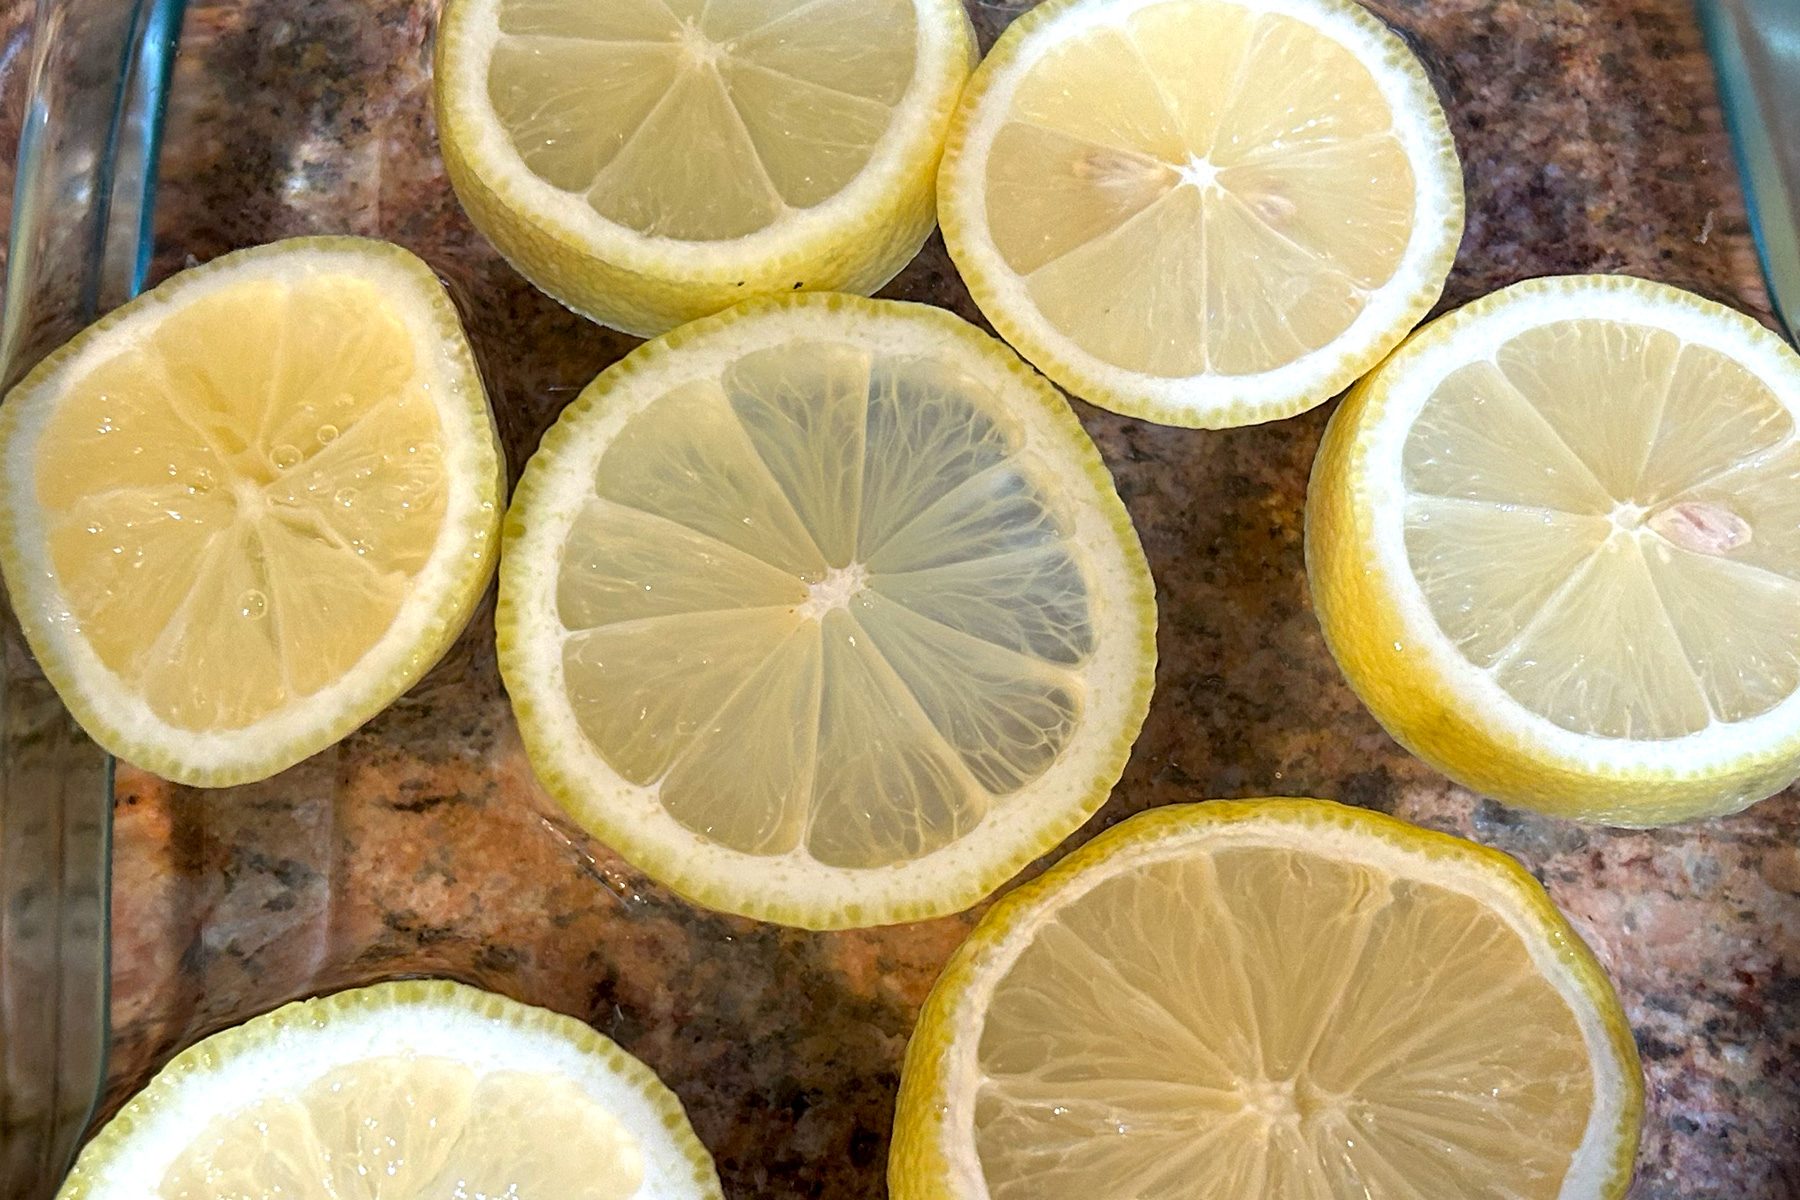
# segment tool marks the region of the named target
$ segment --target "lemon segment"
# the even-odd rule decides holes
[[[1615,276],[1544,279],[1504,290],[1426,328],[1359,386],[1331,424],[1309,491],[1308,547],[1316,604],[1328,640],[1352,683],[1394,735],[1455,779],[1511,803],[1620,824],[1644,825],[1731,811],[1783,787],[1800,769],[1800,448],[1800,359],[1752,321],[1676,289]]]
[[[939,200],[948,248],[985,314],[1033,363],[1082,396],[1125,413],[1174,424],[1228,426],[1288,415],[1326,399],[1390,350],[1437,297],[1463,223],[1460,174],[1446,123],[1424,72],[1402,43],[1359,7],[1339,0],[1052,0],[1014,22],[976,73],[950,130]]]
[[[229,256],[177,276],[82,334],[30,374],[8,397],[0,425],[8,516],[0,535],[0,563],[31,645],[71,710],[107,749],[184,783],[225,784],[263,777],[335,741],[411,685],[459,633],[492,568],[503,468],[491,417],[454,310],[427,266],[384,242],[303,238]]]
[[[473,220],[536,285],[595,320],[646,336],[759,294],[799,289],[874,291],[915,253],[935,221],[932,192],[945,124],[974,58],[974,41],[967,17],[957,0],[741,0],[731,3],[643,0],[599,6],[577,0],[457,0],[445,14],[437,67],[438,110],[446,167]]]
[[[998,344],[938,310],[835,296],[762,302],[683,329],[606,371],[544,439],[509,514],[499,622],[501,664],[535,770],[578,818],[656,877],[703,903],[813,927],[880,923],[965,907],[1088,816],[1117,777],[1144,712],[1154,657],[1151,585],[1134,535],[1096,453],[1059,397]]]
[[[1608,980],[1534,879],[1502,854],[1381,816],[1308,799],[1178,805],[1126,821],[996,906],[947,965],[922,1014],[904,1066],[888,1183],[898,1200],[1095,1196],[1252,1198],[1483,1195],[1572,1199],[1623,1196],[1630,1174],[1643,1094],[1632,1038]]]
[[[643,1064],[577,1021],[452,983],[415,982],[374,986],[295,1004],[209,1038],[175,1058],[84,1150],[58,1200],[95,1200],[152,1195],[159,1200],[215,1200],[219,1197],[283,1197],[289,1200],[421,1200],[451,1196],[553,1196],[581,1200],[630,1200],[634,1197],[711,1200],[721,1195],[712,1161],[694,1135],[679,1102]]]

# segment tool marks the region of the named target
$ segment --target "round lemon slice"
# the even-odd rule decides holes
[[[804,296],[745,305],[652,342],[609,369],[565,412],[530,462],[507,517],[498,622],[501,667],[532,762],[542,780],[587,827],[663,883],[712,907],[813,928],[876,924],[936,915],[968,906],[1085,821],[1116,782],[1145,713],[1154,669],[1154,593],[1140,547],[1102,461],[1061,397],[1000,344],[941,309],[840,296]]]
[[[0,567],[30,646],[71,712],[105,749],[171,779],[195,785],[226,785],[263,778],[331,744],[393,701],[433,665],[462,629],[494,568],[504,464],[484,392],[452,303],[427,265],[395,245],[352,238],[306,238],[239,252],[177,275],[85,331],[34,369],[0,405]]]
[[[532,282],[566,305],[602,323],[645,337],[760,294],[802,289],[874,292],[914,256],[936,222],[933,189],[945,128],[976,55],[972,29],[958,0],[450,0],[439,35],[435,82],[440,138],[450,179],[473,221]]]
[[[922,1011],[903,1069],[888,1180],[895,1200],[1084,1200],[1103,1195],[1149,1200],[1329,1200],[1366,1195],[1392,1200],[1483,1196],[1530,1200],[1588,1200],[1623,1196],[1631,1174],[1643,1089],[1631,1034],[1608,979],[1540,886],[1513,860],[1495,851],[1377,814],[1312,799],[1174,805],[1124,822],[995,906],[950,961]]]
[[[984,314],[1025,357],[1077,395],[1120,412],[1170,424],[1221,428],[1288,416],[1324,401],[1381,359],[1437,300],[1460,238],[1463,212],[1460,168],[1448,126],[1422,67],[1398,37],[1350,0],[1051,0],[1023,16],[1004,33],[974,75],[950,129],[939,184],[939,210],[949,251]]]
[[[679,1101],[644,1064],[578,1021],[454,983],[418,981],[377,985],[293,1004],[208,1038],[176,1057],[85,1147],[58,1200],[217,1200],[222,1197],[280,1197],[284,1200],[444,1200],[451,1197],[554,1197],[558,1200],[717,1200],[722,1194],[713,1162],[693,1132]]]
[[[1736,810],[1787,785],[1800,770],[1800,356],[1751,319],[1674,288],[1617,276],[1540,279],[1500,291],[1424,328],[1356,389],[1332,419],[1309,488],[1307,555],[1316,608],[1328,642],[1352,685],[1397,739],[1457,781],[1502,800],[1566,816],[1643,826]]]

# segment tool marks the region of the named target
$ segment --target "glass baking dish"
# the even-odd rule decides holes
[[[53,1191],[61,1152],[42,1148],[51,1108],[70,1129],[81,1127],[104,1061],[97,1116],[108,1114],[174,1052],[202,1035],[294,998],[402,975],[450,976],[584,1018],[653,1066],[682,1097],[732,1196],[880,1196],[899,1060],[919,1003],[977,913],[882,929],[816,935],[702,911],[658,887],[569,822],[531,779],[494,665],[491,596],[449,657],[399,703],[334,748],[265,783],[217,792],[182,788],[103,758],[70,729],[14,639],[9,643],[0,874],[6,889],[0,986],[0,1127],[8,1197]],[[1800,1169],[1800,796],[1790,792],[1725,820],[1649,833],[1588,828],[1512,812],[1452,787],[1391,744],[1339,679],[1307,607],[1300,542],[1304,484],[1326,412],[1219,434],[1159,428],[1076,404],[1135,516],[1162,593],[1158,696],[1124,780],[1077,841],[1148,805],[1213,797],[1311,793],[1377,808],[1507,849],[1540,876],[1619,983],[1645,1059],[1650,1105],[1634,1196],[1782,1198]],[[0,17],[0,129],[13,236],[7,338],[22,362],[136,287],[233,248],[306,233],[351,232],[398,240],[433,264],[461,307],[498,417],[514,475],[563,403],[635,342],[567,313],[515,275],[461,215],[436,155],[429,93],[435,0],[239,0],[178,4],[9,0]],[[1684,285],[1770,319],[1699,28],[1685,0],[1521,0],[1501,5],[1373,0],[1369,6],[1406,33],[1437,78],[1465,159],[1471,219],[1446,307],[1530,274],[1624,270]],[[939,304],[980,322],[936,238],[884,294]],[[57,174],[26,150],[50,129],[89,181]],[[985,44],[1028,3],[977,0],[970,6]],[[173,65],[159,154],[154,84]],[[40,274],[19,276],[18,255],[39,245]]]

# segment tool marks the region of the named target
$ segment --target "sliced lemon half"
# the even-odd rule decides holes
[[[210,1200],[226,1197],[280,1197],[284,1200],[443,1200],[450,1197],[553,1197],[562,1200],[716,1200],[723,1195],[712,1160],[695,1136],[680,1103],[647,1066],[575,1019],[446,981],[385,983],[290,1005],[208,1038],[173,1058],[87,1145],[58,1200]]]
[[[1532,877],[1506,855],[1377,814],[1310,799],[1174,805],[1124,822],[996,905],[949,962],[923,1010],[904,1063],[888,1182],[896,1200],[1088,1200],[1099,1195],[1164,1200],[1334,1200],[1355,1195],[1414,1200],[1480,1196],[1564,1200],[1622,1196],[1630,1179],[1643,1091],[1632,1038],[1613,989],[1588,950]]]
[[[448,174],[473,221],[531,281],[562,303],[604,324],[646,337],[760,294],[801,289],[873,292],[912,258],[935,224],[934,181],[948,118],[975,58],[972,28],[958,0],[454,0],[444,13],[435,68],[439,131]]]
[[[83,332],[29,373],[0,406],[0,566],[28,641],[66,705],[96,741],[119,756],[181,783],[218,786],[263,778],[331,744],[397,698],[433,665],[463,628],[494,567],[504,466],[489,407],[453,305],[427,265],[395,245],[352,238],[305,238],[238,252],[177,275]]]
[[[506,521],[499,615],[500,664],[536,773],[581,822],[656,878],[697,901],[747,915],[812,927],[880,924],[954,911],[979,898],[1091,816],[1117,780],[1146,711],[1154,667],[1154,591],[1135,533],[1099,456],[1062,398],[999,343],[941,309],[839,296],[805,296],[750,304],[678,330],[607,369],[562,416],[528,466]]]
[[[1460,168],[1447,123],[1423,68],[1399,38],[1351,0],[1051,0],[1021,17],[1001,36],[972,79],[950,129],[939,185],[939,210],[949,251],[985,316],[1026,358],[1077,395],[1120,412],[1176,425],[1228,427],[1286,416],[1323,402],[1381,359],[1435,303],[1454,256],[1463,216]]]
[[[1621,825],[1651,825],[1736,810],[1787,785],[1800,769],[1800,356],[1750,318],[1674,288],[1623,277],[1581,276],[1536,280],[1500,291],[1424,328],[1355,390],[1331,421],[1309,488],[1307,552],[1315,604],[1326,638],[1351,684],[1396,738],[1458,782],[1512,804]]]

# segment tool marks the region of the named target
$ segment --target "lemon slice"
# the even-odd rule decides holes
[[[37,367],[0,406],[0,566],[30,645],[71,713],[110,752],[184,784],[223,785],[263,778],[331,744],[399,696],[439,658],[461,630],[492,572],[504,468],[491,416],[454,308],[429,267],[399,247],[356,238],[292,240],[233,254],[176,276],[85,331]]]
[[[204,1040],[173,1059],[84,1149],[58,1200],[218,1200],[224,1196],[302,1200],[445,1200],[450,1197],[579,1200],[714,1200],[722,1194],[712,1159],[696,1138],[679,1101],[644,1064],[577,1020],[450,982],[416,981],[381,984],[289,1005]]]
[[[1631,1174],[1643,1089],[1631,1033],[1605,974],[1539,885],[1510,857],[1370,812],[1309,799],[1174,805],[1124,822],[995,906],[946,966],[923,1011],[904,1063],[888,1179],[895,1200],[1084,1200],[1103,1195],[1148,1200],[1330,1200],[1355,1196],[1416,1200],[1482,1196],[1526,1200],[1582,1200],[1623,1196]]]
[[[1222,427],[1288,416],[1329,398],[1382,358],[1437,300],[1460,238],[1463,212],[1460,168],[1445,118],[1421,66],[1397,36],[1350,0],[1052,0],[1024,15],[1003,34],[973,77],[950,129],[939,184],[939,210],[949,251],[984,314],[1035,365],[1080,396],[1123,413],[1177,425]]]
[[[500,664],[534,768],[577,819],[666,885],[713,907],[792,924],[834,928],[911,919],[964,908],[1068,834],[1097,808],[1119,776],[1146,709],[1154,668],[1154,592],[1137,539],[1098,454],[1061,398],[999,343],[938,308],[837,296],[801,296],[746,305],[648,344],[603,373],[563,415],[529,464],[507,517],[498,620]]]
[[[1425,328],[1364,382],[1333,418],[1309,487],[1307,550],[1315,605],[1328,641],[1352,685],[1397,739],[1457,781],[1502,800],[1561,815],[1643,826],[1736,810],[1787,785],[1800,769],[1800,357],[1751,319],[1674,288],[1616,276],[1540,279],[1503,290]]]
[[[760,294],[801,289],[873,292],[914,256],[935,223],[934,180],[948,118],[975,58],[974,34],[958,0],[450,0],[437,44],[436,92],[440,139],[450,178],[474,222],[524,275],[556,299],[599,322],[646,337]]]

